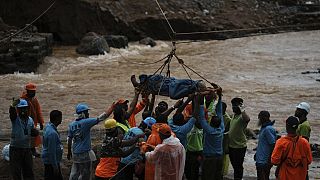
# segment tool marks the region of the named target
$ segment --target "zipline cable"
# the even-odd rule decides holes
[[[49,11],[54,4],[55,4],[56,0],[52,3],[51,4],[43,13],[42,13],[29,24],[15,33],[7,37],[2,39],[1,41],[0,39],[0,43],[3,42],[4,42],[17,35],[24,31],[32,25],[48,11]]]
[[[301,27],[315,26],[320,25],[320,23],[312,23],[310,24],[305,24],[295,25],[277,26],[262,27],[252,28],[242,28],[238,29],[222,30],[203,31],[189,32],[185,32],[177,33],[176,31],[175,35],[177,36],[182,35],[189,35],[206,34],[217,33],[234,32],[248,31],[261,30],[278,29],[286,28]]]
[[[159,3],[158,0],[155,0],[159,8],[167,23],[171,30],[173,35],[175,34],[175,32],[170,23],[166,16]]]

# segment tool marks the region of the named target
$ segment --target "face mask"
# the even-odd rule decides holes
[[[31,98],[35,97],[35,93],[29,93],[26,95],[30,98]]]

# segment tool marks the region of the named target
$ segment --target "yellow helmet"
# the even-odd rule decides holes
[[[109,119],[105,120],[104,126],[105,124],[105,129],[110,129],[116,127],[116,122],[117,124],[116,120],[112,119]]]

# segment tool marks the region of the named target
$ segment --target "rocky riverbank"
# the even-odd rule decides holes
[[[0,42],[0,74],[18,72],[35,72],[45,56],[50,55],[53,41],[63,44],[78,44],[87,32],[93,32],[105,37],[112,35],[123,35],[125,44],[129,41],[136,41],[146,37],[157,39],[171,40],[173,38],[177,40],[224,39],[247,36],[255,34],[270,33],[277,33],[287,31],[295,31],[320,28],[320,5],[299,5],[292,1],[236,0],[202,0],[184,1],[180,0],[172,1],[160,1],[161,6],[173,29],[171,29],[163,17],[155,1],[141,0],[130,1],[124,0],[56,0],[52,7],[39,19],[34,24],[36,29],[42,33],[25,32],[5,42]],[[8,25],[0,25],[0,39],[7,37],[37,17],[49,7],[52,2],[39,0],[24,1],[13,0],[9,1],[0,1],[0,16]],[[190,32],[202,32],[205,31],[220,31],[217,32],[190,34],[183,34]],[[108,52],[108,48],[99,49],[99,54],[104,51]],[[97,52],[96,48],[90,51]],[[228,30],[241,29],[237,31]],[[172,30],[176,33],[174,37]],[[307,26],[300,26],[307,23]]]
[[[102,35],[112,34],[119,35],[124,35],[128,37],[130,41],[136,41],[148,36],[157,39],[170,39],[167,32],[171,31],[160,12],[155,1],[141,0],[130,1],[126,0],[57,0],[52,8],[41,18],[35,24],[40,32],[49,32],[53,33],[54,39],[66,44],[77,44],[87,32],[95,32]],[[175,1],[161,1],[159,2],[163,10],[172,26],[173,30],[178,33],[187,32],[204,31],[270,27],[288,25],[295,25],[309,23],[319,23],[319,15],[316,13],[304,13],[302,8],[296,4],[288,1],[238,0],[199,0],[187,1],[177,0]],[[10,1],[0,1],[1,10],[0,15],[6,23],[19,27],[22,27],[41,14],[52,3],[48,1],[37,0],[25,1],[14,0]],[[177,35],[176,39],[224,39],[232,37],[237,37],[259,32],[274,33],[281,31],[309,29],[318,29],[320,25],[312,25],[307,27],[291,27],[284,29],[274,28],[263,30],[260,29],[247,31],[203,34],[195,36],[187,35]],[[314,7],[313,12],[318,10]]]

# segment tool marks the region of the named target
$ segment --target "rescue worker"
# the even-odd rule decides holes
[[[28,114],[28,104],[26,100],[22,99],[14,102],[10,107],[9,111],[12,128],[11,134],[9,155],[10,159],[10,169],[13,180],[34,180],[33,166],[33,162],[31,149],[31,137],[35,137],[39,135],[39,132],[34,128],[34,124],[32,118]]]
[[[273,165],[277,165],[276,175],[277,179],[282,180],[302,180],[306,179],[307,175],[308,166],[312,161],[312,155],[310,145],[306,139],[302,137],[297,135],[296,131],[299,125],[299,119],[291,115],[286,121],[286,130],[288,134],[282,137],[276,141],[275,147],[272,153],[271,162]]]
[[[136,149],[136,145],[135,144],[138,140],[140,137],[144,137],[143,133],[136,136],[128,140],[123,140],[124,134],[122,128],[118,126],[116,120],[112,119],[109,119],[105,121],[105,130],[106,130],[104,139],[102,143],[101,149],[100,160],[99,164],[97,165],[95,175],[97,180],[101,179],[103,180],[113,178],[116,174],[119,165],[120,159],[121,157],[125,157],[129,155]],[[124,147],[129,147],[128,149],[124,149]]]
[[[142,146],[143,151],[149,151],[151,150],[149,145],[154,146],[154,147],[162,142],[162,141],[159,135],[158,130],[162,125],[167,123],[167,118],[169,114],[169,112],[171,112],[179,106],[180,106],[181,102],[180,100],[176,102],[175,105],[170,108],[166,107],[169,105],[166,102],[162,101],[161,101],[155,109],[155,112],[158,118],[157,120],[156,118],[157,123],[153,124],[151,128],[151,134],[148,138],[146,144],[147,142],[148,146]],[[145,171],[145,180],[154,180],[155,169],[155,165],[154,164],[147,161],[146,160]],[[158,122],[159,120],[160,118],[160,123]],[[174,134],[173,131],[172,134]]]
[[[205,119],[204,105],[203,100],[203,96],[200,96],[199,105],[200,103],[200,122],[203,129],[204,135],[203,160],[202,169],[202,175],[201,179],[205,180],[209,180],[213,179],[222,180],[223,178],[223,140],[224,126],[224,122],[222,119],[222,111],[221,97],[218,98],[218,102],[216,108],[216,114],[221,116],[220,117],[213,115],[209,124]]]
[[[179,139],[181,144],[186,148],[187,144],[187,134],[190,132],[194,125],[196,121],[197,120],[193,117],[192,117],[187,121],[185,121],[182,112],[185,108],[188,103],[194,98],[193,94],[192,96],[189,96],[187,100],[180,106],[178,108],[176,112],[173,116],[173,118],[168,120],[168,123],[170,127],[175,134],[178,139]]]
[[[25,87],[25,91],[22,93],[21,98],[27,100],[29,107],[29,116],[33,119],[35,127],[36,129],[37,127],[38,123],[40,127],[40,130],[43,130],[44,119],[43,119],[41,107],[39,102],[36,96],[36,85],[33,83],[28,83]],[[40,157],[40,154],[36,151],[36,147],[37,147],[41,144],[41,140],[40,136],[38,136],[34,138],[34,142],[32,144],[32,152],[33,156],[38,157]]]
[[[154,180],[181,180],[183,176],[185,161],[185,150],[183,146],[180,142],[179,139],[172,136],[170,127],[166,124],[163,124],[159,127],[158,132],[162,143],[157,145],[153,151],[145,153],[145,157],[148,162],[155,164],[155,171]]]
[[[229,134],[228,132],[229,138],[229,153],[230,161],[234,170],[234,178],[235,180],[239,180],[243,178],[243,166],[244,158],[246,153],[247,145],[246,146],[247,141],[245,133],[245,130],[250,120],[250,119],[246,112],[245,113],[245,109],[242,98],[233,98],[231,101],[233,113],[234,113],[231,118],[230,125]]]
[[[43,139],[42,159],[44,164],[44,176],[45,180],[61,180],[63,179],[60,166],[60,163],[62,159],[63,150],[63,146],[61,142],[59,133],[57,129],[57,127],[61,124],[62,120],[62,112],[58,110],[54,110],[50,112],[50,122],[47,123],[44,130]]]
[[[119,180],[133,180],[133,175],[135,172],[135,166],[138,161],[142,161],[144,159],[143,158],[140,153],[140,149],[139,146],[136,146],[134,151],[129,155],[126,157],[122,156],[120,163],[118,167],[117,176],[116,175],[114,179]],[[144,132],[139,128],[135,127],[132,128],[131,127],[126,135],[125,135],[123,140],[126,141],[139,137],[141,142],[145,142],[146,138],[145,140]],[[124,147],[124,149],[128,149],[131,147]],[[140,175],[140,177],[141,177],[140,173],[138,176]]]
[[[186,161],[185,168],[185,174],[187,179],[190,180],[198,180],[199,178],[199,170],[201,163],[202,165],[203,143],[203,130],[199,121],[196,121],[194,126],[191,130],[187,135]]]
[[[150,136],[151,132],[152,125],[156,123],[156,120],[152,117],[148,117],[146,118],[142,121],[141,122],[139,126],[139,127],[145,134],[147,138]]]
[[[229,156],[229,138],[228,133],[230,126],[231,117],[230,116],[226,111],[227,107],[227,104],[224,102],[222,102],[222,111],[223,117],[225,128],[223,139],[223,154],[224,152],[223,159],[223,176],[226,176],[228,174],[229,168],[230,159]]]
[[[305,102],[302,102],[296,106],[295,116],[298,118],[300,123],[298,127],[297,132],[298,135],[303,137],[307,140],[309,141],[310,136],[311,132],[311,128],[308,120],[307,119],[307,115],[309,114],[310,110],[310,106],[309,104]]]
[[[260,180],[269,180],[270,172],[271,166],[272,168],[271,160],[271,156],[276,140],[277,137],[275,128],[273,126],[275,122],[270,120],[270,113],[267,111],[261,111],[258,116],[258,126],[262,126],[259,132],[259,137],[257,150],[255,156],[257,175],[257,179]]]
[[[109,117],[113,110],[114,104],[104,113],[97,118],[89,118],[89,108],[87,104],[83,103],[79,103],[75,108],[77,117],[74,121],[69,124],[68,131],[68,152],[67,157],[69,160],[73,157],[73,162],[69,180],[74,180],[80,177],[83,179],[91,179],[91,174],[92,162],[90,157],[91,149],[91,140],[90,131],[93,126],[104,120]],[[72,145],[72,151],[70,150]]]

